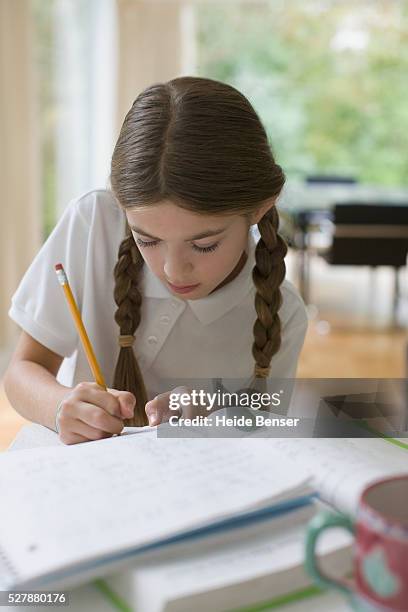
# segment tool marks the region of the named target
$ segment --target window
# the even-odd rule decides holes
[[[196,7],[196,23],[198,34],[198,75],[226,81],[240,90],[250,99],[265,125],[277,158],[291,179],[319,172],[352,175],[363,182],[386,185],[405,185],[408,168],[405,140],[408,129],[408,108],[406,102],[406,76],[408,72],[408,3],[397,0],[375,1],[293,0],[289,2],[275,0],[260,2],[201,2]]]
[[[71,199],[90,189],[107,187],[110,159],[114,143],[115,99],[116,32],[115,7],[113,0],[32,0],[38,80],[38,121],[41,140],[43,213],[44,237],[50,232],[63,209]]]

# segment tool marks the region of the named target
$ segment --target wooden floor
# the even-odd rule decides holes
[[[355,331],[335,329],[324,335],[320,335],[311,324],[299,362],[298,378],[400,378],[405,376],[405,354],[407,339],[406,333],[400,330],[387,331],[371,331],[367,330]]]
[[[392,278],[387,270],[379,272],[374,282],[366,270],[353,269],[353,273],[344,268],[336,270],[317,260],[312,267],[312,299],[314,306],[309,307],[309,329],[299,362],[298,378],[398,378],[406,376],[406,350],[408,342],[408,283],[405,277],[402,284],[402,295],[399,313],[399,327],[394,325],[391,316]],[[0,385],[0,451],[5,450],[25,421],[10,406]],[[295,260],[289,258],[288,273],[289,277],[295,278]]]

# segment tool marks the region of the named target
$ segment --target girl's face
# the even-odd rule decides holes
[[[150,269],[175,296],[188,300],[200,299],[208,295],[222,283],[234,270],[247,246],[250,223],[258,221],[238,215],[201,215],[181,208],[167,199],[158,204],[144,209],[136,208],[126,209],[126,215],[136,243],[144,260]]]

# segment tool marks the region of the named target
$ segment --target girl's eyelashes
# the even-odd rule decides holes
[[[219,246],[219,242],[205,247],[201,247],[197,245],[193,244],[191,245],[193,249],[201,253],[206,253],[210,252],[215,251],[218,246]],[[142,238],[137,238],[136,243],[143,248],[146,247],[151,247],[155,246],[159,244],[158,240],[147,241],[140,239]]]
[[[146,241],[139,238],[137,238],[136,241],[137,244],[142,247],[156,246],[159,242],[160,241],[154,240],[150,241]]]
[[[202,253],[206,253],[210,252],[215,251],[219,244],[220,243],[213,243],[215,244],[204,247],[201,247],[194,244],[192,244],[192,248],[197,251]]]

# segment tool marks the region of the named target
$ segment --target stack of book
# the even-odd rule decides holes
[[[317,497],[335,508],[353,513],[362,489],[370,482],[382,476],[406,471],[406,454],[403,448],[379,439],[160,439],[152,429],[128,430],[127,435],[69,447],[62,445],[55,434],[38,426],[31,426],[22,431],[11,451],[0,456],[0,589],[68,589],[103,577],[106,589],[116,594],[129,610],[170,611],[230,610],[282,596],[305,587],[311,582],[303,570],[304,527],[318,509]],[[338,532],[322,543],[319,553],[325,558],[325,567],[339,575],[350,570],[350,536]]]

